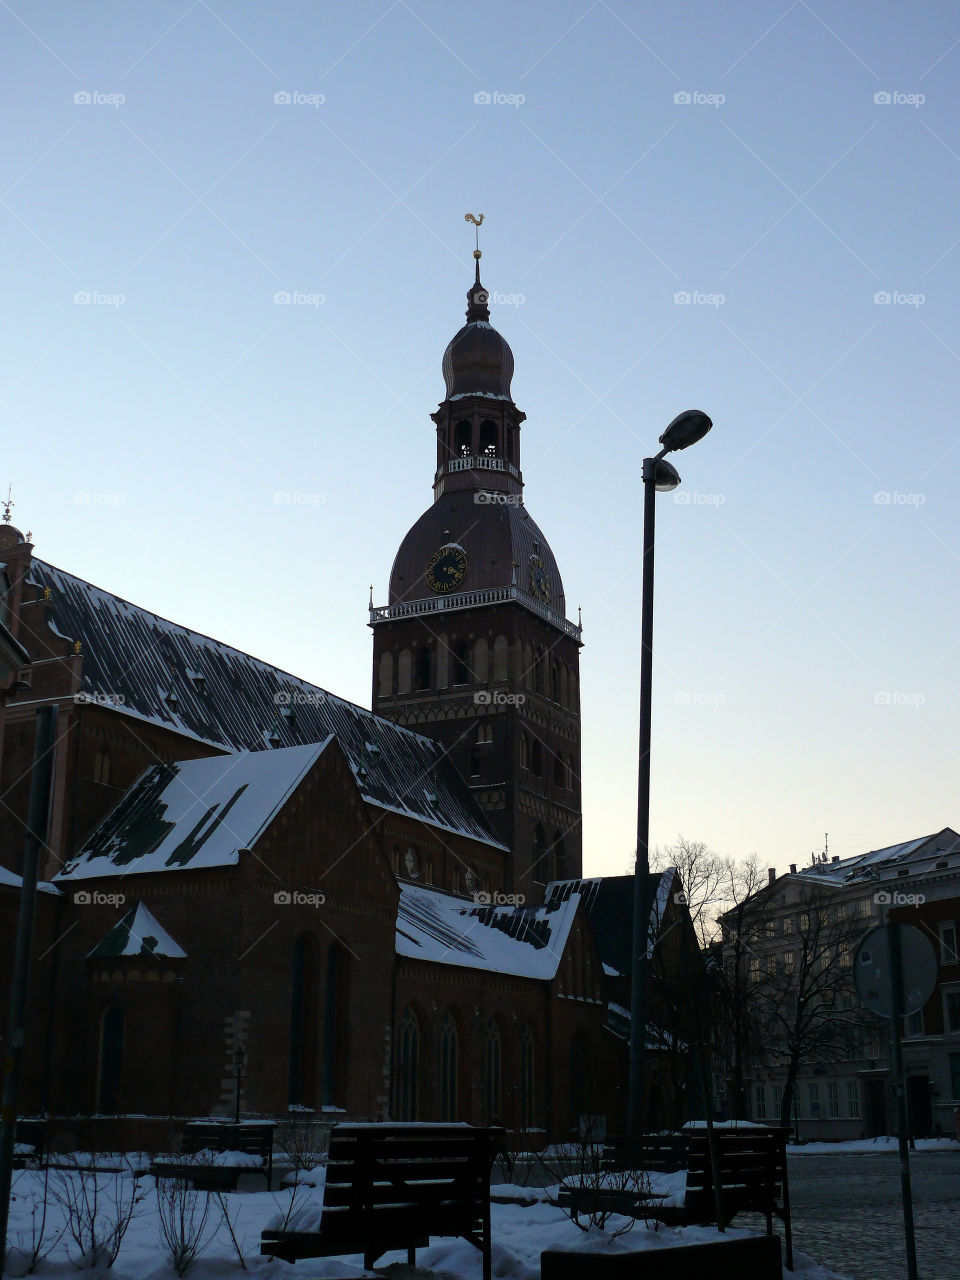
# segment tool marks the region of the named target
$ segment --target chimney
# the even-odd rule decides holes
[[[791,874],[795,875],[797,872],[797,868],[796,864],[791,864],[789,869]]]
[[[840,855],[832,855],[832,864],[838,864],[840,861]]]
[[[773,884],[777,878],[776,869],[772,867],[768,869],[768,883]]]

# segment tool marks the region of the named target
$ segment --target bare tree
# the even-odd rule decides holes
[[[675,844],[654,848],[651,860],[651,870],[656,873],[674,868],[679,876],[693,925],[701,948],[705,948],[718,935],[719,927],[717,920],[718,906],[722,901],[725,883],[728,877],[730,860],[712,852],[705,843],[679,835]]]

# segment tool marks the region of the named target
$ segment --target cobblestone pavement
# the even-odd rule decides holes
[[[788,1158],[794,1247],[851,1280],[905,1280],[907,1274],[898,1160],[895,1154],[796,1155]],[[960,1280],[960,1152],[925,1152],[911,1156],[911,1178],[914,1196],[919,1280]]]

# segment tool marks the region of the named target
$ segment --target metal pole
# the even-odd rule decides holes
[[[898,1135],[898,1143],[907,1263],[908,1280],[918,1280],[911,1180],[910,1175],[906,1109],[901,1043],[901,1021],[903,1014],[903,978],[900,927],[890,922],[889,915],[886,923],[889,947],[892,1001],[891,1042]]]
[[[633,892],[633,960],[632,964],[628,1126],[630,1136],[638,1137],[643,1131],[643,1096],[647,1011],[647,988],[650,904],[648,887],[649,859],[650,763],[655,525],[655,484],[656,459],[643,460],[642,475],[644,490],[641,635],[640,715],[638,781],[637,846]]]
[[[10,998],[9,1027],[5,1058],[2,1103],[0,1111],[0,1258],[6,1260],[6,1245],[16,1121],[19,1101],[19,1087],[27,1016],[32,942],[33,938],[39,854],[46,838],[58,706],[40,707],[37,712],[35,738],[15,956]]]

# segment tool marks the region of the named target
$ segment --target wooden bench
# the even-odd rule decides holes
[[[777,1236],[753,1236],[744,1238],[733,1238],[675,1247],[656,1248],[611,1254],[553,1250],[541,1253],[541,1280],[583,1280],[585,1274],[596,1280],[661,1280],[666,1275],[672,1280],[757,1280],[783,1280],[780,1240]]]
[[[718,1150],[719,1175],[723,1221],[717,1224],[722,1228],[730,1224],[740,1211],[762,1212],[766,1219],[768,1236],[772,1236],[774,1215],[783,1221],[787,1265],[790,1270],[793,1265],[789,1192],[785,1145],[788,1130],[776,1127],[717,1125],[714,1129]],[[684,1222],[716,1222],[717,1214],[713,1172],[706,1127],[686,1129],[689,1146],[686,1196],[682,1213]]]
[[[415,1248],[428,1246],[431,1235],[463,1237],[482,1252],[483,1280],[491,1278],[490,1221],[490,1177],[492,1162],[503,1131],[458,1124],[411,1125],[385,1124],[339,1124],[331,1134],[321,1221],[317,1231],[264,1230],[259,1251],[291,1263],[299,1259],[362,1253],[367,1270],[388,1250],[406,1249],[409,1265],[415,1265]]]
[[[37,1118],[18,1118],[15,1127],[13,1168],[42,1167],[45,1153],[45,1120]]]
[[[244,1122],[240,1124],[213,1122],[188,1122],[184,1128],[181,1156],[189,1156],[208,1151],[220,1154],[235,1151],[256,1159],[258,1163],[234,1164],[209,1163],[174,1157],[161,1157],[151,1161],[150,1172],[158,1178],[176,1178],[188,1181],[197,1189],[212,1190],[236,1190],[239,1177],[246,1173],[264,1174],[269,1189],[272,1181],[274,1124],[270,1122]]]
[[[655,1172],[675,1172],[687,1167],[688,1153],[688,1143],[685,1134],[654,1134],[637,1137],[609,1137],[604,1145],[602,1168],[610,1172],[634,1169]]]

